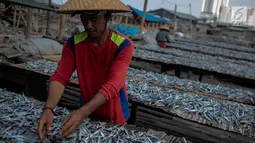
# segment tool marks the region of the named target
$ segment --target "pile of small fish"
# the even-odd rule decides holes
[[[186,47],[185,45],[177,46],[179,47],[161,48],[157,48],[150,46],[144,45],[145,46],[140,46],[136,47],[139,48],[151,51],[158,52],[164,54],[169,54],[181,57],[193,59],[191,60],[206,60],[214,63],[216,61],[229,62],[237,64],[246,65],[246,66],[255,67],[255,63],[250,62],[245,60],[235,60],[235,59],[222,56],[214,56],[214,51],[208,51],[209,54],[202,54],[203,52],[196,51],[195,48]],[[186,48],[181,48],[181,47],[185,47]],[[172,43],[171,45],[173,45]],[[210,49],[212,49],[211,47]],[[193,52],[190,52],[191,51]]]
[[[234,126],[245,130],[245,131],[255,133],[255,117],[254,119],[255,111],[255,107],[248,105],[240,103],[227,101],[225,100],[221,100],[214,98],[197,94],[189,93],[184,92],[176,89],[168,88],[157,87],[150,83],[139,82],[130,80],[126,82],[129,95],[132,99],[150,106],[162,109],[167,112],[176,114],[181,117],[190,119],[184,113],[188,113],[197,118],[201,115],[209,121],[214,122],[216,121],[218,124],[222,124],[234,127]]]
[[[238,89],[227,88],[223,86],[219,85],[212,85],[184,79],[179,79],[176,77],[168,76],[166,75],[129,68],[127,82],[127,87],[129,95],[132,99],[137,100],[142,103],[144,103],[157,108],[160,108],[170,113],[174,113],[183,118],[188,118],[183,114],[190,114],[194,116],[201,116],[205,118],[209,121],[216,122],[219,124],[226,124],[234,128],[234,126],[247,131],[251,132],[255,132],[255,120],[254,116],[255,112],[255,107],[235,102],[232,102],[215,98],[205,96],[198,93],[189,93],[178,89],[166,87],[162,87],[153,85],[150,81],[155,81],[162,84],[169,85],[178,85],[182,89],[194,90],[198,90],[207,93],[216,94],[220,94],[229,98],[246,99],[253,103],[254,101],[255,94],[251,92]],[[143,78],[144,80],[140,81],[134,80],[138,78]],[[39,70],[44,69],[43,67],[39,67]],[[52,62],[52,65],[57,63]],[[48,66],[53,67],[55,66]]]
[[[209,54],[215,56],[219,56],[223,57],[228,58],[239,60],[244,60],[248,61],[255,62],[255,54],[253,53],[244,52],[231,50],[222,48],[212,47],[200,45],[193,45],[188,43],[182,44],[173,43],[166,45],[170,48],[174,48],[188,51],[197,52],[205,54]]]
[[[177,56],[168,54],[164,54],[146,50],[136,49],[134,52],[133,57],[140,59],[149,60],[170,64],[181,65],[194,68],[201,69],[208,71],[212,71],[215,72],[234,76],[249,79],[255,79],[255,68],[251,68],[250,66],[232,63],[231,62],[215,61],[214,62],[206,60],[198,60],[198,57],[193,57],[192,59],[184,57]]]
[[[230,44],[222,42],[217,42],[207,41],[203,39],[202,40],[196,39],[180,38],[175,38],[176,42],[181,44],[185,43],[192,44],[202,45],[211,46],[212,48],[215,47],[227,49],[238,51],[248,52],[251,53],[255,53],[255,49],[247,47],[235,45],[236,44]]]
[[[173,76],[167,76],[169,75],[155,73],[142,70],[138,70],[133,68],[129,68],[128,75],[130,77],[145,78],[144,82],[148,82],[151,80],[155,81],[162,84],[169,85],[173,85],[173,86],[177,85],[182,89],[186,90],[199,91],[209,94],[215,94],[224,96],[228,98],[229,99],[244,99],[249,103],[255,104],[255,93],[253,92],[237,89],[229,88],[222,85],[215,85],[204,83],[198,82],[193,80],[181,79],[178,78]],[[27,68],[36,70],[44,72],[51,75],[55,71],[57,67],[57,63],[55,62],[50,61],[46,60],[36,60],[38,61],[33,61],[25,63],[25,67]],[[77,75],[75,71],[72,77],[73,80],[77,80]]]
[[[29,61],[24,64],[25,68],[31,69],[46,73],[52,75],[55,71],[57,68],[58,64],[56,62],[48,61],[50,60],[46,60],[42,59],[44,60]],[[74,80],[78,80],[77,72],[75,71],[72,76],[71,78]]]
[[[163,74],[160,74],[143,70],[133,69],[135,68],[129,68],[128,75],[128,76],[133,77],[145,79],[142,81],[148,83],[151,81],[155,81],[164,85],[178,86],[180,89],[192,91],[200,91],[207,94],[221,95],[226,97],[229,99],[243,99],[247,100],[250,104],[255,104],[255,93],[250,91],[239,89],[237,89],[226,87],[222,85],[215,85],[204,83],[202,83],[197,81],[185,79],[180,79],[176,77]]]
[[[23,95],[18,95],[14,93],[8,92],[3,89],[0,89],[0,108],[1,106],[0,115],[1,113],[0,122],[0,138],[6,140],[18,142],[39,142],[37,135],[37,123],[40,117],[44,103],[33,99],[29,99]],[[53,124],[52,135],[44,138],[44,142],[63,142],[73,143],[77,142],[92,143],[102,142],[103,143],[111,142],[128,143],[134,142],[153,143],[158,142],[156,143],[165,142],[145,132],[142,132],[128,126],[118,126],[103,122],[95,121],[91,121],[88,119],[84,120],[84,123],[66,140],[62,139],[60,132],[61,128],[61,124],[64,119],[70,112],[66,108],[58,107],[54,110],[55,114]]]
[[[27,61],[29,62],[25,63],[25,67],[28,68],[32,69],[39,70],[45,73],[54,73],[57,68],[58,64],[56,63],[52,64],[52,61],[44,60],[36,60],[36,62],[32,61]]]

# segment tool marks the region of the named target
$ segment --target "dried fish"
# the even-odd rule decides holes
[[[221,94],[227,96],[228,98],[247,99],[254,103],[254,93],[246,91],[239,89],[235,89],[227,88],[223,86],[219,85],[212,85],[198,82],[190,80],[180,79],[166,75],[129,68],[128,75],[130,77],[142,78],[146,79],[140,82],[132,79],[127,79],[127,87],[130,97],[148,105],[163,109],[170,113],[174,113],[183,118],[187,118],[184,113],[188,113],[196,116],[201,115],[209,121],[213,121],[222,124],[228,124],[233,126],[237,126],[244,129],[248,131],[254,131],[255,121],[253,114],[255,113],[254,107],[243,104],[223,100],[219,100],[215,98],[208,97],[195,93],[189,93],[173,88],[164,88],[155,86],[149,81],[153,80],[163,84],[179,85],[179,87],[183,89],[198,90],[208,93]]]
[[[49,74],[53,74],[57,68],[58,64],[55,62],[54,62],[47,60],[37,60],[35,61],[29,61],[24,64],[25,67],[31,69],[36,70]],[[72,76],[72,79],[77,80],[78,80],[78,77],[76,72],[76,70]]]
[[[146,132],[142,132],[133,128],[132,129],[128,126],[116,126],[109,123],[102,122],[96,121],[92,121],[89,119],[84,120],[84,123],[66,140],[63,139],[60,133],[61,127],[61,123],[67,115],[71,112],[65,108],[61,107],[56,107],[58,108],[54,109],[55,115],[53,122],[53,128],[52,135],[44,137],[44,142],[59,142],[66,143],[64,142],[73,143],[77,142],[84,143],[88,143],[100,142],[104,143],[111,142],[127,143],[136,142],[152,143],[157,142],[161,143],[165,142],[151,135]],[[40,142],[37,138],[37,122],[39,119],[44,103],[33,99],[29,99],[23,95],[18,95],[14,93],[5,91],[4,89],[0,89],[0,104],[4,104],[6,106],[1,107],[0,114],[1,114],[0,121],[0,138],[6,140],[18,142]]]
[[[199,82],[191,80],[184,79],[180,79],[176,77],[172,76],[167,76],[169,75],[155,73],[142,70],[138,70],[133,68],[129,68],[128,75],[130,77],[145,78],[144,82],[149,82],[152,80],[165,85],[177,86],[181,88],[181,89],[193,91],[200,91],[207,94],[212,94],[221,95],[228,98],[229,99],[242,99],[246,101],[248,103],[255,104],[255,93],[253,92],[240,89],[229,88],[222,85],[215,85],[204,83]],[[38,61],[33,61],[25,63],[25,67],[31,69],[33,69],[44,72],[47,71],[46,73],[50,74],[50,75],[54,72],[57,67],[57,63],[51,61],[43,60],[36,60]],[[75,71],[72,77],[73,80],[77,80],[77,74]]]
[[[204,60],[196,60],[197,56],[192,59],[184,57],[174,56],[176,55],[158,53],[146,50],[136,49],[133,55],[133,57],[140,59],[146,60],[150,60],[164,63],[168,64],[181,65],[199,69],[216,72],[218,73],[225,74],[237,77],[238,77],[255,80],[255,68],[251,68],[250,66],[232,63],[231,62],[215,61],[215,62]]]
[[[207,49],[203,47],[202,48],[198,47],[193,47],[185,45],[181,45],[175,44],[174,43],[169,45],[171,46],[167,48],[155,48],[155,46],[151,46],[145,45],[141,46],[137,46],[137,48],[143,49],[151,51],[158,52],[164,54],[169,54],[177,56],[186,58],[190,58],[192,60],[206,60],[206,61],[215,63],[215,61],[229,62],[237,64],[240,64],[248,66],[255,68],[255,63],[250,62],[244,59],[243,61],[241,57],[240,58],[231,56],[231,54],[227,53],[226,54],[222,51],[219,50],[219,52],[223,52],[225,54],[218,54],[217,51],[210,47]],[[239,55],[243,53],[238,52],[238,56]]]
[[[197,52],[205,54],[209,54],[215,56],[219,56],[223,57],[228,58],[239,60],[243,60],[255,62],[255,57],[254,53],[248,53],[247,51],[241,52],[242,51],[237,51],[221,48],[207,46],[201,45],[194,45],[187,43],[173,43],[166,45],[170,48],[173,48],[190,51]]]
[[[180,38],[176,38],[174,39],[178,42],[176,43],[182,44],[186,44],[184,43],[191,44],[200,45],[211,46],[211,48],[218,47],[216,48],[221,48],[237,51],[241,51],[251,53],[255,53],[255,49],[243,46],[239,46],[234,44],[230,44],[222,42],[214,42],[203,39],[202,40],[196,39]]]
[[[200,91],[204,93],[211,94],[221,95],[226,97],[230,99],[244,99],[253,104],[255,103],[255,93],[247,90],[238,89],[226,87],[222,85],[215,85],[211,84],[203,83],[197,81],[185,79],[180,79],[176,77],[167,75],[165,74],[160,74],[132,68],[129,68],[128,75],[129,76],[134,77],[141,78],[145,79],[144,82],[148,82],[152,80],[162,84],[167,85],[177,86],[182,89],[186,90],[195,91]]]
[[[199,115],[205,117],[209,121],[213,121],[219,124],[236,126],[241,129],[252,132],[255,132],[255,120],[254,116],[255,112],[255,107],[239,103],[227,101],[205,96],[202,96],[198,94],[188,93],[181,91],[169,88],[156,87],[150,83],[139,82],[135,81],[127,81],[127,87],[129,95],[132,99],[151,106],[162,109],[170,113],[176,114],[181,117],[186,118],[185,113],[188,113],[194,116],[198,116]]]

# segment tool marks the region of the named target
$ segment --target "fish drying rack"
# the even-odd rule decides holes
[[[168,134],[179,136],[184,136],[188,139],[195,142],[243,142],[252,143],[254,140],[254,133],[252,134],[241,131],[236,127],[232,127],[232,131],[228,125],[221,126],[216,123],[212,123],[208,122],[202,117],[194,119],[191,115],[186,114],[186,118],[179,117],[174,114],[171,114],[161,109],[150,106],[140,102],[135,99],[129,98],[130,106],[131,116],[128,122],[135,125],[152,129],[165,132]],[[1,68],[0,72],[9,79],[12,74],[12,81],[20,83],[26,86],[26,95],[31,96],[41,101],[45,101],[46,97],[48,80],[50,75],[43,72],[25,68],[23,64],[19,65],[5,66],[5,68]],[[79,86],[77,81],[72,81],[65,90],[64,94],[59,104],[61,106],[69,107],[71,109],[77,109],[79,106],[79,99],[80,91]],[[235,131],[243,132],[243,135]],[[19,73],[19,75],[16,74]],[[33,96],[36,95],[36,97]]]

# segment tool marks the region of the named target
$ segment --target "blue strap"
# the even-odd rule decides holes
[[[130,45],[130,42],[126,39],[125,39],[120,46],[119,46],[114,55],[114,58],[116,58],[121,51],[126,47]]]
[[[74,69],[76,66],[76,60],[75,53],[75,49],[74,36],[72,36],[72,37],[67,40],[69,41],[67,41],[73,53],[74,57]]]
[[[68,43],[74,55],[75,55],[75,49],[74,36],[72,36],[72,37],[68,39]]]

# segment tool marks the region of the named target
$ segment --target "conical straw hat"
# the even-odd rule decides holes
[[[165,30],[170,31],[170,30],[169,26],[164,25],[159,28],[161,30]]]
[[[99,10],[103,10],[112,11],[113,13],[118,12],[132,12],[132,10],[130,9],[123,3],[119,0],[68,0],[66,3],[57,10],[58,13],[69,14],[71,14],[76,11],[84,11]]]

